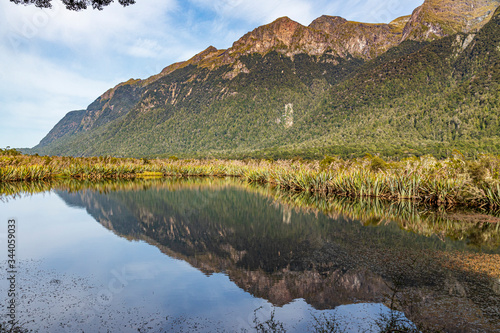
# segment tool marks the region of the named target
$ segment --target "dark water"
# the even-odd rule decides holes
[[[198,332],[255,332],[255,326],[271,318],[290,332],[314,331],[315,317],[335,315],[337,321],[347,332],[376,331],[380,314],[387,314],[390,303],[421,327],[438,327],[447,331],[499,331],[500,323],[499,229],[495,226],[453,220],[453,214],[416,207],[407,203],[392,205],[375,201],[330,200],[306,194],[287,194],[226,179],[192,180],[171,180],[160,180],[90,184],[72,183],[41,185],[25,189],[4,189],[0,209],[2,244],[1,262],[7,259],[7,219],[16,219],[16,318],[26,327],[42,332]],[[2,320],[6,320],[7,289],[6,270],[2,269],[1,284]]]

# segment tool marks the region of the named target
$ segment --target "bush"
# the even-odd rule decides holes
[[[370,169],[375,172],[379,171],[383,171],[387,169],[387,163],[381,158],[377,156],[376,156],[372,158],[370,165]]]
[[[22,153],[13,148],[7,147],[4,149],[0,149],[0,155],[7,156],[18,156]]]
[[[337,160],[337,158],[333,156],[329,156],[325,155],[323,159],[323,160],[320,161],[320,170],[323,171],[327,169],[328,169],[329,166]]]
[[[484,182],[487,174],[487,166],[482,163],[478,161],[472,161],[468,163],[468,165],[467,170],[474,184],[480,184]]]

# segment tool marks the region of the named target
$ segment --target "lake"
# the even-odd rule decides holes
[[[325,198],[315,194],[282,192],[274,188],[247,184],[236,179],[178,179],[172,178],[129,181],[89,182],[70,181],[2,184],[0,210],[2,244],[0,257],[6,268],[1,271],[1,321],[8,321],[9,288],[15,289],[15,317],[23,327],[41,332],[255,332],[271,326],[291,332],[306,332],[335,324],[338,332],[376,331],[392,315],[408,327],[439,328],[449,332],[464,331],[500,332],[500,233],[497,213],[435,209],[406,202],[390,203],[367,199]],[[15,238],[15,273],[9,273],[7,240],[11,232]],[[9,219],[15,226],[14,232],[8,229]]]

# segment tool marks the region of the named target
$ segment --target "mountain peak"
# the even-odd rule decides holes
[[[298,53],[321,54],[327,47],[327,41],[324,34],[304,26],[297,22],[285,16],[277,19],[271,23],[261,26],[246,34],[233,44],[233,46],[227,51],[232,58],[236,58],[242,54],[246,54],[257,53],[264,54],[274,50],[291,55]]]
[[[271,23],[262,27],[255,29],[260,30],[265,33],[264,34],[268,33],[272,33],[277,39],[282,41],[289,45],[292,41],[293,36],[298,29],[304,29],[306,28],[299,23],[290,19],[289,17],[285,16],[275,20]]]
[[[318,31],[321,31],[327,35],[333,49],[340,55],[345,56],[348,54],[365,59],[369,59],[377,56],[384,52],[389,48],[398,44],[401,37],[402,30],[409,18],[402,17],[395,20],[389,24],[378,23],[374,24],[349,21],[341,17],[333,16],[323,15],[312,22],[309,27]]]
[[[164,69],[160,76],[167,75],[173,71],[191,64],[205,67],[214,68],[224,65],[234,64],[240,56],[255,53],[264,54],[274,51],[290,56],[302,53],[313,55],[320,55],[330,50],[338,56],[345,57],[349,55],[364,59],[371,59],[383,53],[392,47],[407,39],[426,40],[438,38],[459,31],[468,31],[479,28],[491,18],[493,12],[500,4],[500,0],[426,0],[423,5],[414,10],[412,15],[403,16],[395,19],[388,24],[382,23],[365,23],[349,21],[339,16],[321,15],[306,27],[286,16],[281,17],[268,24],[258,27],[244,35],[227,50],[217,50],[213,45],[196,55],[188,61],[174,64]]]
[[[218,49],[212,46],[209,46],[208,48],[192,57],[189,61],[188,59],[188,64],[194,64],[194,65],[198,64],[203,61],[212,56],[216,53],[220,52],[219,51]]]
[[[166,67],[158,74],[151,77],[144,81],[147,85],[177,70],[185,67],[189,65],[199,65],[205,62],[208,62],[210,58],[225,51],[223,50],[219,50],[213,46],[209,46],[208,48],[192,57],[192,58],[186,61],[178,62],[170,65]]]
[[[337,16],[335,16],[323,15],[313,21],[309,26],[310,27],[317,30],[324,31],[333,27],[336,27],[340,25],[344,24],[348,22],[347,20],[341,17]]]
[[[267,25],[280,24],[288,24],[293,22],[294,23],[299,24],[299,23],[294,21],[287,16],[283,16],[276,19],[271,23]]]
[[[403,32],[403,40],[409,39],[414,40],[431,40],[459,32],[469,33],[479,29],[490,20],[494,12],[500,5],[500,0],[426,0],[423,4],[415,9],[412,14],[410,19]]]
[[[248,33],[234,43],[228,51],[229,58],[225,58],[227,62],[232,62],[242,54],[260,53],[264,54],[273,50],[291,56],[300,53],[306,53],[310,55],[320,55],[329,50],[341,57],[351,55],[360,58],[369,59],[379,55],[400,41],[403,28],[410,17],[401,18],[393,24],[373,24],[354,22],[349,21],[342,17],[323,15],[312,22],[309,26],[305,26],[287,17],[281,17],[271,23],[259,27]]]

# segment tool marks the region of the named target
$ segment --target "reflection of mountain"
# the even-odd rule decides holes
[[[444,298],[455,307],[462,305],[472,313],[476,311],[492,321],[499,319],[498,313],[485,311],[500,298],[492,289],[491,279],[458,269],[444,269],[450,262],[439,254],[450,249],[464,249],[464,242],[445,242],[403,231],[395,224],[376,227],[365,227],[360,223],[341,217],[333,220],[320,213],[313,214],[293,209],[241,188],[228,186],[214,186],[213,188],[199,187],[171,190],[160,187],[104,193],[89,190],[76,192],[56,191],[69,205],[84,207],[100,223],[122,237],[144,240],[157,247],[167,255],[184,260],[207,274],[224,271],[239,287],[257,296],[265,298],[277,305],[282,305],[301,297],[318,309],[329,308],[348,303],[382,301],[395,281],[403,283],[403,289],[418,295],[420,301],[426,299],[426,307],[432,308],[432,301]],[[456,319],[448,314],[451,324]],[[478,321],[481,316],[470,314]]]

